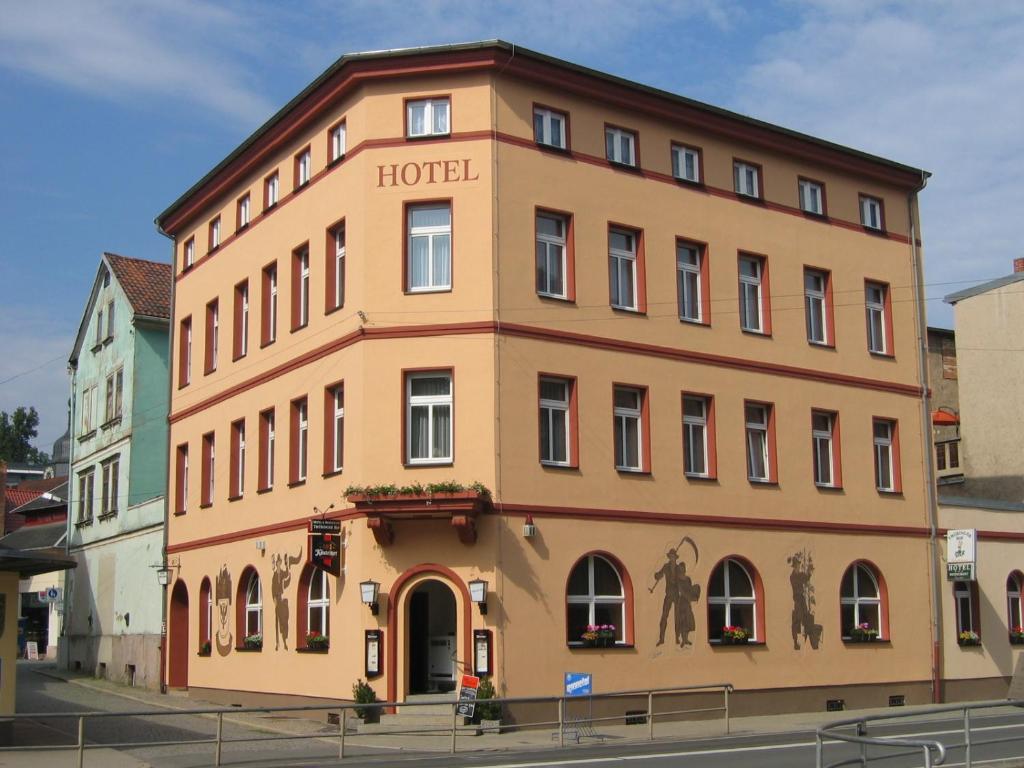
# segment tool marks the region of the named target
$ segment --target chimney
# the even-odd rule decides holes
[[[1014,273],[1019,273],[1024,272],[1024,256],[1019,258],[1015,258],[1013,262]]]

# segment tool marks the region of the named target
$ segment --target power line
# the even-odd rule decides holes
[[[60,354],[44,362],[33,368],[20,372],[0,381],[0,385],[3,385],[22,377],[37,371],[59,360],[64,359],[64,354]]]

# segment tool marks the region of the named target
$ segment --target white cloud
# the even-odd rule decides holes
[[[799,15],[795,28],[761,40],[757,64],[749,70],[736,97],[737,107],[746,113],[934,172],[922,199],[927,283],[982,280],[1010,273],[1012,257],[1021,255],[1015,233],[1019,212],[1017,181],[1024,172],[1024,51],[1019,42],[1024,36],[1024,7],[1017,3],[964,3],[947,0],[896,4],[879,0],[823,0],[789,5]],[[952,324],[950,308],[933,301],[928,303],[930,323]],[[934,286],[928,295],[941,296],[965,285]]]
[[[36,3],[6,3],[0,28],[0,66],[19,70],[124,104],[147,96],[174,98],[173,110],[201,107],[247,124],[256,124],[274,110],[237,60],[253,53],[252,17],[194,0],[151,0],[142,3],[119,0],[96,0],[86,3],[71,0],[49,0]]]

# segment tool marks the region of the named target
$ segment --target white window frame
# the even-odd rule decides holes
[[[453,378],[450,371],[433,371],[406,375],[406,457],[408,463],[417,465],[424,464],[451,463],[453,459],[453,427],[454,415]],[[414,457],[412,435],[413,413],[414,408],[426,408],[428,413],[427,456]],[[448,407],[448,455],[433,455],[435,427],[435,409]],[[432,378],[443,378],[448,380],[448,395],[412,395],[412,382],[418,379],[429,379]]]
[[[674,178],[693,183],[701,183],[700,152],[695,148],[674,143],[671,148],[672,172]],[[689,159],[692,173],[687,174],[687,163]]]
[[[737,194],[746,197],[760,199],[760,170],[757,166],[741,161],[734,161],[734,189]]]
[[[101,463],[102,478],[101,487],[101,516],[117,514],[119,489],[119,454]]]
[[[342,121],[331,130],[331,161],[334,162],[344,157],[346,153],[347,131],[346,122]]]
[[[263,615],[262,590],[262,583],[258,573],[254,571],[250,576],[246,587],[245,618],[245,623],[243,639],[251,635],[263,635],[263,629],[262,621]],[[256,632],[250,632],[250,615],[255,615]]]
[[[219,247],[221,243],[221,219],[219,215],[210,224],[210,243],[211,251]]]
[[[877,354],[888,354],[886,303],[887,286],[883,284],[874,282],[867,282],[865,288],[865,303],[868,343],[869,352]],[[877,299],[872,295],[877,291]]]
[[[708,605],[721,605],[725,607],[725,616],[723,626],[740,626],[732,619],[733,606],[752,606],[751,614],[753,626],[749,628],[750,638],[756,640],[759,636],[757,598],[757,592],[755,580],[750,572],[742,562],[734,558],[727,558],[720,563],[718,567],[723,569],[723,594],[719,595],[712,594],[710,588],[711,579],[709,576]],[[751,596],[733,595],[732,590],[730,571],[730,564],[734,564],[742,570],[750,585]],[[713,633],[722,631],[722,627],[709,628],[709,643],[721,643],[721,639],[714,637]]]
[[[534,107],[534,128],[535,140],[537,144],[563,149],[567,149],[566,134],[567,114],[542,107]],[[559,122],[555,130],[555,120]]]
[[[239,228],[243,228],[249,224],[251,220],[251,197],[250,193],[246,193],[241,199],[239,203]]]
[[[192,340],[193,324],[191,318],[189,318],[186,327],[186,340],[185,371],[184,382],[188,386],[191,382],[192,358]]]
[[[262,417],[266,419],[267,429],[267,433],[266,462],[265,473],[267,481],[266,486],[268,489],[273,487],[274,481],[276,426],[276,412],[271,410],[264,413]]]
[[[804,292],[806,329],[808,343],[827,346],[830,342],[828,335],[827,308],[826,298],[828,281],[828,274],[820,270],[812,269],[804,269]],[[820,282],[820,285],[811,285],[811,281]]]
[[[320,613],[320,633],[325,637],[329,636],[330,590],[327,572],[319,568],[315,568],[310,578],[307,594],[307,634],[312,631],[313,623],[313,615]],[[321,598],[313,598],[313,586],[319,579],[321,590]]]
[[[236,482],[236,492],[240,498],[244,493],[245,471],[246,445],[246,428],[245,421],[243,420],[237,423],[236,432],[237,437],[236,456],[236,467],[237,471]]]
[[[613,412],[615,424],[615,467],[618,471],[631,472],[639,472],[643,470],[644,460],[643,408],[645,393],[642,389],[622,386],[613,388]],[[637,461],[635,465],[627,464],[628,442],[629,433],[634,428],[636,432]],[[615,401],[619,393],[629,393],[636,396],[636,407],[619,406]]]
[[[345,411],[344,404],[344,387],[340,385],[333,388],[331,392],[331,398],[333,407],[332,428],[332,471],[339,472],[343,470],[343,448]]]
[[[207,587],[205,597],[205,604],[203,607],[206,613],[206,631],[204,637],[202,637],[202,642],[211,642],[213,634],[213,603],[214,605],[212,585],[207,582]]]
[[[820,216],[824,215],[824,188],[821,183],[805,179],[800,179],[798,183],[799,190],[800,206],[801,210],[805,212]]]
[[[181,499],[179,505],[181,512],[187,512],[188,507],[189,485],[189,451],[187,445],[181,455],[182,463],[182,478]]]
[[[416,100],[406,102],[407,128],[407,137],[439,136],[450,135],[451,129],[450,98],[440,98]],[[414,132],[413,110],[423,108],[423,122],[424,130],[420,132]],[[444,127],[434,128],[435,113],[438,109],[444,113]]]
[[[302,187],[309,183],[311,176],[311,150],[307,149],[301,153],[297,159],[298,181],[298,186]]]
[[[272,343],[276,340],[278,320],[278,273],[276,265],[273,266],[268,275],[269,279],[269,312],[270,316],[269,323],[268,343]]]
[[[813,477],[815,485],[819,487],[836,487],[834,441],[835,415],[829,412],[814,410],[812,414],[812,451]],[[820,419],[825,419],[824,426],[817,423]],[[821,461],[824,455],[825,461]]]
[[[850,630],[862,623],[871,623],[862,620],[862,609],[874,611],[877,617],[878,639],[884,639],[882,635],[884,624],[880,584],[872,570],[864,564],[859,562],[851,565],[848,571],[853,569],[852,580],[853,591],[852,595],[841,594],[840,604],[853,606],[854,620],[851,627],[841,627],[842,638],[847,639],[851,638]],[[860,591],[860,581],[859,576],[861,572],[866,573],[875,589],[875,596],[861,596]],[[845,580],[845,573],[844,579],[841,583],[841,590]]]
[[[956,618],[956,630],[958,636],[961,632],[970,631],[980,634],[980,628],[974,626],[973,601],[973,596],[971,588],[971,582],[957,581],[954,584],[954,598]],[[966,607],[966,622],[964,616]]]
[[[770,407],[762,403],[746,402],[744,406],[744,412],[746,439],[746,449],[748,480],[752,482],[771,482],[771,474],[769,439]],[[762,461],[763,475],[755,474],[755,464],[758,458]],[[751,418],[750,409],[755,409],[760,412],[761,418],[756,420]]]
[[[339,225],[334,232],[335,252],[334,258],[335,260],[334,267],[335,271],[333,288],[334,292],[334,308],[343,306],[345,295],[345,270],[346,248],[346,227],[343,225]]]
[[[884,226],[882,208],[882,203],[880,199],[869,195],[861,195],[860,200],[860,208],[861,222],[863,226],[873,230],[882,231]]]
[[[536,243],[536,290],[538,295],[562,299],[567,298],[567,241],[568,221],[566,217],[557,214],[540,211],[536,215],[535,223]],[[561,228],[561,236],[541,232],[538,225],[541,218],[558,222]],[[552,285],[553,281],[550,268],[553,260],[560,262],[561,291],[553,290]],[[543,248],[543,265],[540,252]]]
[[[685,475],[695,477],[710,477],[708,434],[710,402],[708,397],[697,395],[684,395],[683,400],[684,471]],[[686,406],[688,402],[700,404],[701,414],[688,414]],[[699,472],[695,458],[700,455],[703,470]]]
[[[614,308],[632,311],[638,311],[638,271],[637,267],[638,257],[638,233],[627,230],[614,228],[609,230],[609,270],[611,305]],[[612,236],[615,234],[628,237],[632,247],[628,250],[612,247]],[[626,305],[623,300],[623,280],[628,281],[631,286],[632,302]]]
[[[211,330],[212,334],[211,347],[211,372],[216,371],[218,366],[219,346],[219,301],[212,304]]]
[[[636,132],[611,126],[605,126],[605,139],[606,159],[610,162],[631,167],[637,167],[636,142]],[[628,157],[624,155],[628,152]]]
[[[78,522],[90,522],[93,518],[94,510],[95,478],[95,469],[91,468],[78,474],[79,491],[78,506]]]
[[[763,262],[760,258],[749,256],[740,256],[738,273],[739,293],[739,306],[740,325],[742,330],[755,333],[764,333],[763,269]],[[742,267],[743,263],[754,264],[756,275],[744,275]],[[756,312],[754,317],[750,318],[749,307],[752,303],[756,303]],[[756,325],[751,322],[756,319]]]
[[[193,266],[195,259],[195,238],[191,237],[185,244],[184,249],[184,263],[186,268]]]
[[[240,357],[246,356],[248,352],[249,320],[249,286],[247,281],[243,286],[241,294],[241,322],[240,345]]]
[[[279,172],[275,172],[265,180],[265,192],[266,206],[268,209],[274,207],[279,201]]]
[[[679,319],[684,322],[701,323],[703,319],[703,302],[701,281],[703,261],[703,249],[695,245],[681,242],[677,242],[676,251],[677,295]],[[694,256],[695,264],[681,257],[683,252]]]
[[[572,381],[567,379],[555,377],[543,377],[539,380],[542,388],[544,384],[564,386],[564,399],[539,398],[539,414],[541,422],[546,422],[548,439],[546,445],[542,443],[540,460],[542,464],[556,466],[571,466],[573,458],[571,451],[571,412],[570,407],[572,387]],[[563,443],[563,452],[565,459],[560,461],[553,458],[557,453],[557,443],[560,439]],[[564,428],[560,430],[555,428],[557,412],[563,413]]]
[[[298,443],[297,466],[297,480],[301,482],[307,480],[308,448],[308,431],[309,427],[308,418],[308,400],[301,400],[297,405],[297,437]]]
[[[588,573],[588,594],[570,594],[567,589],[566,600],[567,604],[587,605],[589,609],[588,625],[596,625],[596,606],[619,606],[619,619],[616,623],[616,644],[623,644],[625,640],[626,626],[625,593],[622,581],[622,575],[617,567],[608,559],[595,554],[591,554],[577,564],[573,570],[585,566]],[[597,594],[595,590],[594,565],[595,560],[602,560],[617,576],[620,590],[618,595],[606,594]],[[583,638],[568,638],[568,645],[583,645]],[[570,573],[569,584],[572,580],[572,574]]]
[[[874,451],[874,463],[876,487],[878,491],[895,491],[895,486],[893,433],[894,427],[892,422],[879,419],[875,419],[872,424]],[[882,477],[883,456],[888,469],[887,477]],[[879,435],[877,431],[880,426],[885,428],[887,434]]]
[[[310,293],[310,261],[308,248],[304,248],[298,255],[299,263],[299,326],[304,327],[309,324]]]
[[[450,203],[432,203],[423,205],[411,205],[407,207],[407,227],[408,231],[407,248],[408,292],[432,292],[450,290],[452,282],[452,211]],[[427,282],[422,285],[413,285],[413,241],[417,238],[426,238],[428,243],[427,256]],[[434,284],[435,260],[435,238],[447,236],[448,242],[448,282]],[[448,225],[413,226],[413,215],[416,210],[424,210],[434,208],[445,208],[448,212]]]
[[[211,432],[209,442],[207,477],[208,484],[206,490],[208,504],[212,504],[215,497],[215,481],[216,443],[215,438]]]

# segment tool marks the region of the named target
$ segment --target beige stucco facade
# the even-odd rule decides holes
[[[366,672],[365,631],[383,630],[382,669],[369,680],[382,699],[422,692],[414,669],[425,635],[453,635],[457,670],[476,668],[472,631],[491,630],[491,673],[504,696],[557,694],[565,671],[590,671],[600,690],[731,681],[741,691],[787,696],[785,707],[823,708],[825,698],[845,694],[848,704],[884,704],[886,694],[925,701],[933,677],[925,420],[913,232],[920,173],[525,54],[512,63],[502,46],[343,61],[286,113],[159,218],[176,247],[167,558],[175,570],[169,603],[168,675],[172,685],[342,698]],[[342,521],[344,574],[330,577],[330,650],[302,654],[309,521],[315,510]],[[613,567],[622,590],[612,607],[622,619],[613,647],[585,648],[571,628],[571,573],[591,556]],[[424,370],[450,376],[452,454],[431,466],[410,462],[408,376]],[[430,201],[450,206],[451,289],[426,293],[408,290],[408,206]],[[753,584],[747,629],[755,642],[728,648],[708,606],[721,603],[713,573],[729,558],[742,565]],[[554,467],[539,459],[538,390],[541,377],[571,382],[570,461]],[[469,514],[452,499],[414,497],[392,512],[384,500],[347,498],[348,486],[447,482],[482,482],[491,495]],[[851,644],[841,611],[841,581],[858,562],[877,579],[881,642]],[[568,226],[565,299],[537,295],[536,215],[556,211]],[[684,473],[682,397],[688,392],[707,398],[712,470],[699,479]],[[630,231],[637,242],[635,311],[609,307],[609,229]],[[613,398],[616,387],[642,393],[639,471],[616,469]],[[706,270],[700,323],[679,320],[676,242],[699,243]],[[740,330],[737,266],[741,253],[761,259],[764,334]],[[666,598],[669,560],[678,557],[701,592],[689,600],[694,622],[684,643],[659,625],[687,608]],[[828,273],[828,344],[807,343],[804,269]],[[406,139],[406,101],[447,98],[450,130],[442,136]],[[770,412],[766,483],[748,479],[747,402]],[[885,353],[870,353],[865,330],[865,281],[887,285]],[[249,567],[262,582],[263,649],[240,649]],[[831,415],[833,483],[815,485],[811,425],[815,410]],[[568,152],[537,146],[531,122],[538,104],[568,114]],[[623,169],[604,160],[606,125],[634,130],[640,169]],[[292,329],[293,259],[309,243],[309,323]],[[330,312],[331,233],[345,220],[345,304]],[[260,345],[265,270],[276,259],[279,321],[274,342]],[[893,488],[876,488],[874,430],[877,420],[892,426]],[[344,468],[330,469],[330,389],[344,386]],[[450,589],[454,607],[437,633],[418,597],[432,580]],[[701,184],[672,179],[672,142],[701,148]],[[232,360],[234,294],[248,280],[248,354]],[[294,404],[307,398],[307,478],[295,480]],[[734,159],[758,164],[761,198],[747,201],[732,192]],[[275,415],[274,485],[256,491],[266,440],[260,419],[272,407]],[[827,217],[800,212],[798,178],[816,179],[827,188]],[[205,315],[214,299],[220,308],[217,370],[204,374]],[[245,483],[234,494],[232,424],[245,419]],[[869,231],[859,223],[862,194],[884,202],[885,230]],[[313,179],[293,191],[293,165],[308,144]],[[330,163],[330,129],[345,119],[345,159]],[[467,584],[477,578],[488,581],[487,614],[470,603]],[[212,499],[201,485],[210,431],[215,447]],[[360,603],[360,581],[380,583],[378,614]],[[264,179],[279,172],[281,201],[263,211]],[[235,234],[237,200],[250,194],[253,222]],[[192,318],[189,383],[181,371],[185,318]],[[203,581],[210,579],[214,621],[204,637]],[[220,215],[223,242],[207,256],[208,227]],[[187,500],[184,489],[180,447],[188,452]],[[191,240],[196,264],[183,264]]]

